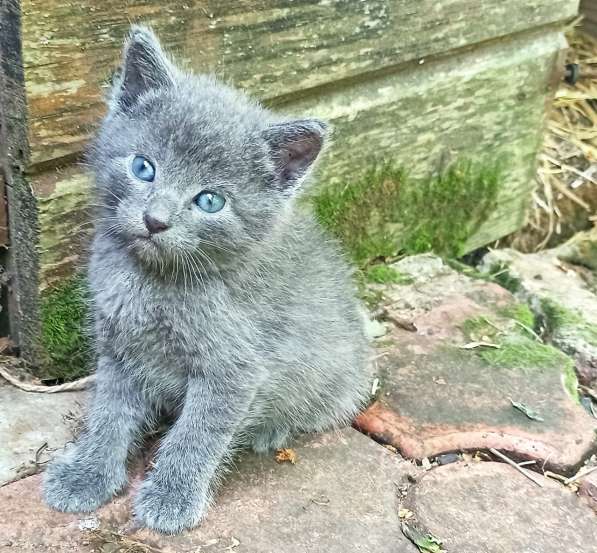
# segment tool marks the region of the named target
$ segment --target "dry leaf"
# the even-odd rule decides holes
[[[413,517],[414,513],[408,509],[404,508],[400,508],[399,511],[399,518],[407,520]]]
[[[460,349],[474,349],[480,347],[489,347],[499,349],[501,346],[498,344],[482,341],[474,341],[468,343],[461,346],[460,345]]]
[[[290,448],[283,448],[281,449],[277,449],[275,453],[275,462],[281,463],[288,462],[292,464],[296,464],[297,456],[296,452]]]
[[[514,401],[510,398],[508,398],[514,408],[518,410],[528,417],[529,419],[540,422],[544,422],[544,419],[535,411],[523,403]]]

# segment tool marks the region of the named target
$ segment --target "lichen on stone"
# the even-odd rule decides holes
[[[533,314],[526,304],[515,303],[499,310],[499,318],[495,321],[486,316],[480,316],[466,320],[461,326],[462,331],[467,339],[477,341],[490,341],[495,347],[480,347],[475,350],[477,355],[485,361],[491,367],[532,371],[539,373],[546,370],[558,370],[562,376],[562,384],[570,396],[577,402],[579,401],[578,389],[578,381],[575,370],[573,359],[552,345],[540,341],[534,331],[535,322]]]
[[[552,299],[546,298],[541,299],[541,309],[544,319],[544,323],[548,332],[553,335],[568,336],[572,335],[582,339],[592,346],[597,347],[597,328],[585,320],[580,313],[568,309]]]
[[[504,308],[499,311],[500,314],[516,321],[529,329],[534,329],[536,324],[535,316],[527,304],[517,302]]]
[[[369,266],[364,270],[365,277],[368,282],[383,284],[409,284],[413,282],[413,278],[408,275],[404,275],[392,267],[382,263]]]

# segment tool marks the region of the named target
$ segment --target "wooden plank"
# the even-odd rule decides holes
[[[555,63],[566,43],[559,32],[538,32],[481,48],[373,82],[331,94],[320,100],[296,103],[293,108],[297,113],[308,112],[332,121],[335,127],[335,141],[321,172],[322,182],[348,180],[357,169],[369,166],[373,159],[393,159],[404,165],[411,175],[416,176],[435,171],[449,160],[464,156],[478,161],[486,159],[489,163],[501,157],[506,161],[504,183],[499,195],[497,209],[467,244],[468,251],[487,244],[521,227],[534,185],[535,161],[542,137],[545,100],[555,83],[552,74],[561,72]]]
[[[398,65],[563,20],[577,14],[578,0],[509,0],[476,2],[469,0],[373,0],[364,2],[356,0],[237,0],[233,2],[214,2],[207,0],[180,2],[157,0],[146,1],[96,0],[23,0],[24,24],[24,52],[30,120],[29,133],[34,164],[70,155],[80,150],[103,111],[101,86],[106,81],[118,58],[122,40],[131,21],[140,21],[153,25],[168,48],[172,49],[196,71],[214,71],[263,100],[273,103],[288,96],[300,96],[303,91],[370,73],[382,72]]]
[[[582,22],[582,26],[583,30],[592,35],[597,37],[597,0],[581,0],[580,5],[580,12],[584,17]]]
[[[74,165],[60,169],[53,169],[36,176],[33,182],[35,194],[38,198],[38,206],[42,231],[40,238],[39,250],[42,275],[40,286],[42,290],[82,266],[86,258],[87,247],[92,231],[92,227],[88,205],[91,182],[90,176],[79,166]]]
[[[8,214],[6,200],[6,184],[4,176],[3,171],[0,171],[0,248],[7,248],[9,244],[8,225]]]
[[[32,363],[39,362],[38,281],[38,262],[35,248],[37,241],[37,214],[35,202],[28,182],[24,174],[28,161],[27,129],[24,77],[21,53],[21,14],[18,0],[2,0],[0,4],[0,173],[5,184],[6,198],[8,205],[8,225],[9,247],[7,252],[2,252],[5,274],[2,303],[8,308],[8,325],[12,341],[18,345],[21,356]],[[6,326],[2,319],[2,327]]]
[[[331,121],[334,127],[334,143],[320,164],[319,179],[321,183],[343,181],[347,183],[381,156],[399,161],[415,176],[434,170],[447,160],[461,156],[492,161],[503,154],[508,160],[503,188],[500,193],[498,209],[468,244],[470,249],[490,242],[520,227],[533,182],[536,153],[539,145],[546,93],[554,71],[554,61],[565,44],[562,35],[556,32],[538,32],[502,42],[489,44],[470,52],[414,67],[396,74],[383,76],[349,87],[294,101],[283,106],[285,111],[299,115],[311,114]],[[73,169],[60,175],[49,173],[35,181],[42,224],[42,258],[44,283],[58,278],[79,262],[76,257],[89,230],[82,215],[88,196],[88,181],[82,173]],[[449,217],[450,206],[445,207]]]
[[[597,0],[582,0],[580,6],[580,12],[584,17],[582,24],[582,29],[588,33],[592,35],[597,37]]]

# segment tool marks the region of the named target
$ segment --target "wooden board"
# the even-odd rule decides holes
[[[153,25],[167,46],[177,52],[194,70],[215,72],[271,104],[300,97],[318,87],[330,87],[364,79],[393,70],[401,64],[426,60],[432,56],[565,20],[577,13],[577,0],[481,0],[367,0],[243,0],[215,2],[207,0],[166,1],[68,0],[23,0],[23,45],[30,119],[29,133],[33,164],[46,163],[79,152],[103,112],[102,89],[117,61],[123,38],[131,21],[142,21]]]
[[[500,156],[507,157],[507,169],[496,212],[472,239],[468,247],[475,248],[512,231],[520,225],[533,181],[534,161],[540,138],[546,93],[553,78],[556,58],[564,46],[562,35],[556,31],[538,31],[510,39],[489,43],[460,55],[416,65],[396,74],[378,76],[367,81],[290,102],[279,108],[295,114],[310,114],[330,120],[334,126],[334,142],[319,167],[319,178],[322,183],[341,180],[347,183],[360,171],[381,157],[399,161],[415,175],[430,171],[451,159],[461,156],[492,160]],[[87,201],[89,181],[78,169],[72,168],[60,173],[49,172],[35,180],[42,225],[42,259],[44,282],[49,283],[80,263],[78,258],[91,229],[82,215]]]
[[[594,36],[597,36],[597,0],[581,0],[580,5],[580,12],[584,17],[582,24],[583,29]]]
[[[2,251],[0,257],[3,265],[2,306],[8,310],[8,322],[3,312],[0,323],[4,330],[8,327],[11,340],[18,346],[20,354],[25,360],[32,362],[38,361],[39,343],[39,328],[37,295],[38,281],[38,261],[36,249],[38,226],[36,204],[28,181],[24,173],[28,163],[28,153],[24,75],[20,47],[21,16],[19,2],[15,0],[5,0],[0,3],[0,177],[3,187],[2,210],[8,203],[8,214],[4,213],[0,225],[8,227],[8,236],[4,235],[3,240],[8,240],[8,251]]]

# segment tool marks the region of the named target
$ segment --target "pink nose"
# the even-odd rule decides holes
[[[170,227],[168,224],[153,217],[147,213],[145,213],[143,218],[146,227],[148,231],[152,234],[158,233],[166,230]]]

